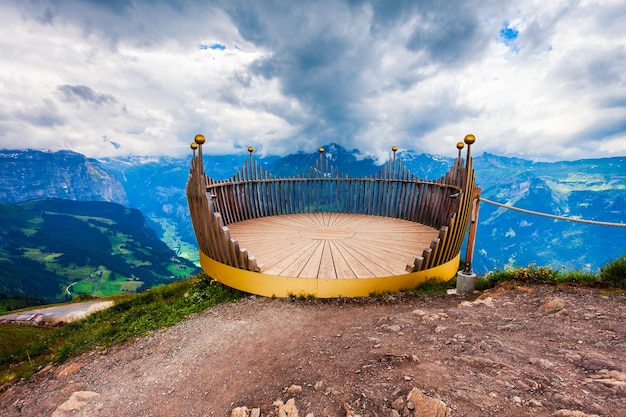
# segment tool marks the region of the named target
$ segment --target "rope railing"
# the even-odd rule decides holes
[[[563,216],[539,212],[520,208],[496,202],[480,197],[479,200],[489,204],[503,208],[512,210],[528,214],[560,220],[568,221],[586,224],[606,226],[615,227],[626,227],[626,223],[616,223],[583,219]]]

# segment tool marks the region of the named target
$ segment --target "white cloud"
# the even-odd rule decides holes
[[[129,154],[184,155],[193,136],[201,131],[207,138],[206,152],[231,153],[252,145],[263,154],[283,154],[336,142],[350,149],[357,147],[370,156],[387,156],[391,145],[437,154],[456,155],[455,145],[467,132],[477,134],[476,151],[547,160],[626,155],[626,34],[622,28],[626,7],[621,1],[524,1],[511,5],[479,1],[423,2],[348,2],[330,0],[298,5],[294,3],[217,1],[208,6],[199,3],[155,2],[95,2],[71,0],[12,1],[0,4],[0,148],[68,148],[92,157]],[[500,34],[504,24],[518,32],[514,40],[506,45]]]

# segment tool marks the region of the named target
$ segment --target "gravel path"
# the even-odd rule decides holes
[[[377,416],[403,415],[405,396],[416,386],[427,396],[443,401],[453,416],[626,416],[626,295],[585,288],[522,287],[493,289],[480,297],[399,295],[362,300],[291,300],[250,297],[235,303],[216,306],[175,326],[106,350],[95,350],[58,367],[48,367],[28,381],[16,383],[0,395],[0,416],[87,416],[96,417],[141,416],[229,416],[234,407],[259,408],[262,415],[278,415],[273,401],[293,398],[301,416],[342,416],[350,415]]]

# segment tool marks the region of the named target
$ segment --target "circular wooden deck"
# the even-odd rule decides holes
[[[409,221],[377,216],[336,213],[309,213],[265,217],[229,224],[230,236],[238,240],[241,248],[247,249],[248,253],[255,257],[262,273],[270,275],[304,278],[368,278],[407,274],[406,267],[414,262],[416,256],[420,256],[424,250],[430,246],[432,239],[438,236],[438,230],[427,226]]]

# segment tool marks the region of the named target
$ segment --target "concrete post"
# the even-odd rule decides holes
[[[469,293],[473,292],[475,288],[476,274],[470,272],[468,273],[464,271],[458,271],[457,274],[456,293],[460,295]]]

